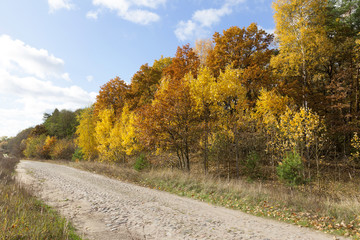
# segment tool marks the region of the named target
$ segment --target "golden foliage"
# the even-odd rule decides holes
[[[94,105],[94,112],[96,116],[101,110],[108,109],[112,108],[114,111],[116,115],[120,114],[126,100],[127,95],[129,90],[129,86],[122,80],[118,77],[114,77],[116,78],[112,79],[105,84],[101,87],[99,93],[96,98],[96,101]]]
[[[80,147],[82,152],[84,155],[85,159],[89,160],[93,160],[97,155],[98,154],[97,147],[97,143],[95,135],[95,129],[96,123],[95,118],[92,107],[89,107],[84,109],[77,118],[79,125],[77,126],[75,143]]]
[[[104,109],[99,112],[98,117],[98,121],[96,122],[95,131],[95,136],[97,144],[97,149],[99,153],[100,157],[100,161],[111,161],[111,158],[109,158],[109,150],[111,142],[110,134],[115,122],[115,114],[113,109]]]
[[[136,138],[137,132],[135,128],[135,113],[129,110],[129,107],[126,103],[119,119],[115,122],[114,126],[111,130],[109,138],[109,143],[110,141],[108,153],[110,158],[114,161],[118,161],[123,157],[125,161],[125,155],[132,155],[135,151],[139,150],[139,146]]]

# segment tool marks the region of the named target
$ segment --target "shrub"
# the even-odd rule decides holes
[[[149,163],[145,155],[146,154],[142,154],[138,157],[137,157],[134,165],[134,169],[138,171],[140,171],[148,167],[149,167]]]
[[[277,167],[277,174],[280,180],[281,180],[291,185],[297,185],[305,182],[302,174],[303,172],[303,164],[301,160],[301,156],[295,151],[291,152],[288,152],[282,162],[281,161]]]
[[[26,147],[24,151],[24,155],[28,158],[44,158],[44,148],[43,148],[47,137],[45,136],[47,135],[42,135],[34,137],[29,137],[26,141]]]
[[[246,166],[247,174],[251,177],[258,177],[259,175],[259,164],[260,158],[258,153],[253,151],[249,153],[246,159],[245,168]]]
[[[50,154],[52,150],[52,149],[56,143],[57,140],[56,137],[53,137],[47,136],[43,146],[43,157],[47,159],[51,158],[50,157]]]
[[[73,155],[75,151],[75,147],[73,142],[72,140],[64,139],[59,139],[54,145],[52,149],[50,154],[52,159],[58,159],[71,160]]]
[[[84,159],[84,155],[81,149],[82,148],[76,148],[74,154],[72,156],[72,161],[75,161],[76,162]]]

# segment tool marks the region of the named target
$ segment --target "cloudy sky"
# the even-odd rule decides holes
[[[162,56],[174,56],[177,47],[189,43],[193,46],[196,39],[211,38],[214,32],[220,32],[232,26],[246,27],[254,21],[263,28],[270,31],[275,27],[272,17],[271,0],[73,0],[1,0],[0,6],[0,136],[14,136],[21,130],[41,123],[44,112],[51,113],[55,108],[74,110],[88,106],[92,104],[100,87],[109,80],[117,76],[129,83],[133,74],[145,63],[151,64]]]

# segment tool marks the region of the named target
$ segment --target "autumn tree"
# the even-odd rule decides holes
[[[84,155],[85,159],[90,160],[91,160],[95,159],[98,153],[97,149],[97,145],[95,133],[96,122],[95,117],[93,111],[93,107],[89,107],[84,109],[83,109],[79,115],[77,117],[79,124],[77,127],[76,134],[77,136],[75,140],[76,144],[80,147],[82,152]]]
[[[195,46],[194,50],[198,57],[202,66],[207,64],[206,63],[207,59],[210,53],[213,49],[214,47],[212,41],[209,39],[199,39],[195,41]]]
[[[260,90],[260,95],[256,103],[254,117],[259,121],[259,125],[258,130],[263,132],[266,137],[266,151],[269,157],[269,159],[273,167],[275,167],[275,157],[282,156],[283,152],[280,148],[278,138],[279,140],[279,131],[278,127],[280,122],[280,117],[286,112],[288,108],[294,106],[293,100],[286,96],[283,96],[274,90],[268,91],[264,89]]]
[[[119,119],[115,123],[110,133],[109,140],[110,143],[109,148],[109,155],[114,161],[118,161],[122,159],[124,163],[126,160],[126,156],[132,155],[135,152],[140,149],[137,139],[137,132],[135,126],[136,120],[134,111],[130,111],[129,107],[126,103]]]
[[[97,118],[97,120],[95,128],[95,136],[97,144],[97,151],[99,152],[100,160],[101,161],[109,161],[114,159],[110,158],[109,157],[111,153],[109,152],[111,141],[110,135],[114,125],[115,119],[115,115],[114,111],[111,107],[110,109],[104,109],[99,112]]]
[[[170,66],[172,62],[172,58],[170,57],[165,57],[161,56],[161,58],[157,60],[154,60],[153,66],[152,67],[157,70],[163,72],[165,68],[166,69],[169,65]]]
[[[48,132],[45,126],[43,125],[45,124],[39,124],[35,126],[30,132],[30,136],[34,137],[42,135],[47,135],[48,133]]]
[[[193,49],[187,44],[182,47],[178,47],[177,50],[175,57],[173,58],[171,63],[168,67],[164,69],[164,75],[169,79],[179,81],[186,75],[184,74],[191,72],[194,77],[198,76],[197,75],[197,73],[200,63],[200,61],[197,55]]]
[[[189,82],[183,79],[178,80],[176,79],[163,79],[151,105],[144,107],[140,113],[139,120],[139,127],[141,131],[139,135],[141,141],[145,146],[149,147],[153,150],[175,151],[178,158],[178,167],[190,171],[190,154],[196,145],[198,137],[198,121],[196,112],[194,110],[194,103],[190,95],[190,91]]]
[[[118,77],[114,77],[116,78],[112,79],[101,87],[99,93],[96,98],[96,101],[94,105],[94,111],[95,115],[99,114],[100,111],[106,109],[110,109],[110,108],[114,110],[115,115],[119,115],[121,112],[126,100],[127,95],[129,90],[129,86],[122,80]]]
[[[51,152],[53,148],[57,141],[56,137],[52,136],[54,137],[47,136],[44,143],[42,151],[43,151],[43,157],[47,159],[51,157]]]
[[[190,89],[191,95],[194,100],[195,104],[195,110],[198,114],[202,122],[203,137],[204,151],[203,149],[204,158],[203,162],[205,175],[207,173],[208,165],[208,142],[211,129],[210,125],[211,121],[215,116],[214,111],[215,113],[214,105],[217,103],[213,97],[216,85],[216,80],[209,68],[203,66],[199,71],[197,78],[193,78],[191,74],[187,74],[185,77],[185,81],[188,81],[190,84]]]
[[[301,94],[301,104],[306,108],[314,108],[314,104],[324,104],[323,100],[316,94],[314,84],[321,83],[325,76],[332,47],[331,43],[328,41],[325,29],[325,25],[327,1],[300,0],[296,1],[278,0],[273,3],[273,8],[275,12],[274,17],[276,25],[275,33],[279,48],[279,54],[271,59],[271,64],[275,69],[278,78],[285,78],[284,82],[290,80],[294,86],[298,85],[300,91],[295,91],[295,94]]]
[[[360,37],[359,33],[360,29],[360,0],[329,0],[328,5],[326,23],[326,29],[328,37],[333,44],[333,49],[331,59],[331,64],[329,67],[329,82],[326,87],[326,95],[328,102],[328,111],[326,111],[326,117],[328,126],[333,139],[336,143],[338,151],[346,153],[351,150],[350,141],[353,132],[359,130],[358,124],[360,115],[360,86],[359,82],[360,72],[360,61],[358,53],[359,48],[356,42]]]
[[[252,101],[256,100],[258,92],[261,88],[270,88],[272,82],[271,71],[269,67],[269,63],[274,51],[271,47],[271,44],[273,40],[273,35],[267,33],[263,30],[258,28],[257,24],[253,23],[246,28],[232,27],[226,30],[224,30],[222,34],[216,32],[213,37],[213,40],[215,44],[214,49],[212,50],[207,58],[207,64],[213,72],[216,77],[229,66],[234,69],[238,69],[242,71],[241,77],[241,83],[247,90],[247,98]]]
[[[134,109],[150,103],[153,100],[155,92],[157,91],[160,80],[161,79],[163,70],[169,66],[171,62],[171,58],[163,58],[163,56],[160,60],[155,60],[153,66],[149,66],[147,63],[141,66],[139,71],[134,74],[131,81],[130,90],[128,96],[128,100],[130,103],[132,109]]]
[[[75,151],[75,145],[72,139],[68,139],[64,138],[65,139],[60,139],[54,143],[54,144],[51,148],[50,155],[52,159],[71,160]]]
[[[229,139],[232,141],[232,150],[235,154],[236,176],[239,177],[240,171],[240,153],[239,148],[240,146],[242,133],[244,133],[247,126],[248,114],[247,110],[248,108],[248,103],[246,97],[246,88],[243,87],[241,83],[241,70],[237,69],[232,69],[229,65],[220,75],[216,80],[216,85],[212,89],[212,93],[211,95],[217,104],[217,108],[219,121],[216,123],[223,128],[222,132],[227,134]]]

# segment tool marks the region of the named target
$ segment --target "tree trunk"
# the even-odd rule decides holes
[[[205,121],[205,127],[204,144],[204,161],[203,159],[204,171],[205,175],[206,175],[208,170],[207,166],[208,160],[208,136],[209,132],[208,123],[208,118],[206,118]]]

